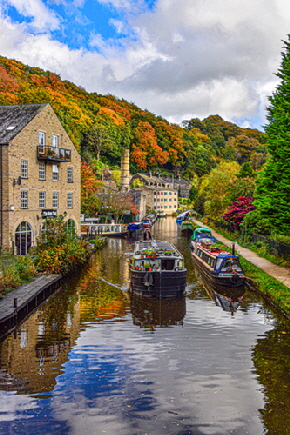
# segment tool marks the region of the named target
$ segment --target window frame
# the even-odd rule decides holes
[[[39,191],[39,208],[43,209],[46,208],[46,191]]]
[[[20,197],[20,208],[23,209],[27,209],[28,207],[28,190],[21,190]]]
[[[72,209],[73,207],[73,192],[68,192],[67,195],[67,208]]]
[[[72,183],[74,182],[73,179],[73,166],[69,166],[67,169],[67,179],[68,183]]]
[[[52,167],[52,181],[59,181],[59,166],[55,164],[53,164]],[[57,169],[56,171],[54,170]]]
[[[45,162],[39,162],[39,180],[41,181],[45,181],[46,179],[46,166]]]
[[[57,209],[59,208],[59,192],[53,191],[52,194],[52,208]]]
[[[21,159],[21,166],[20,171],[22,180],[23,179],[28,179],[28,160]]]

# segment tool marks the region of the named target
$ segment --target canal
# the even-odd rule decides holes
[[[214,299],[212,289],[206,288],[194,269],[190,256],[189,241],[181,235],[173,218],[158,220],[152,231],[157,240],[169,240],[184,254],[187,270],[187,293],[184,298],[166,301],[130,298],[127,291],[129,276],[128,263],[135,242],[121,239],[110,239],[107,245],[93,256],[88,267],[66,281],[59,290],[42,305],[10,335],[0,342],[0,435],[49,435],[53,434],[86,435],[175,435],[290,434],[290,346],[289,323],[265,306],[260,298],[247,290],[235,296]]]

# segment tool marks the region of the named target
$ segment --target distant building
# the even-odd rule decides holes
[[[0,106],[0,246],[11,247],[14,243],[18,254],[27,254],[29,248],[35,245],[37,239],[44,227],[46,218],[63,215],[70,229],[80,235],[81,185],[81,157],[49,104],[30,104],[20,105]]]

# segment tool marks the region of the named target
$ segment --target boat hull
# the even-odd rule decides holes
[[[142,296],[146,296],[160,298],[166,298],[180,296],[185,294],[186,282],[186,269],[179,271],[169,271],[165,270],[159,271],[142,271],[130,270],[130,291],[135,294]]]
[[[239,287],[244,286],[246,279],[244,275],[242,276],[237,275],[239,274],[227,274],[227,276],[221,276],[218,274],[213,273],[213,271],[208,267],[206,267],[202,260],[193,253],[192,256],[195,265],[208,281],[214,285],[219,285],[223,287],[228,287],[235,288]]]

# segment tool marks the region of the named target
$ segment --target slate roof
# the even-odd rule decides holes
[[[22,131],[22,130],[48,103],[41,104],[36,104],[14,105],[0,105],[0,144],[8,144],[18,134]]]

